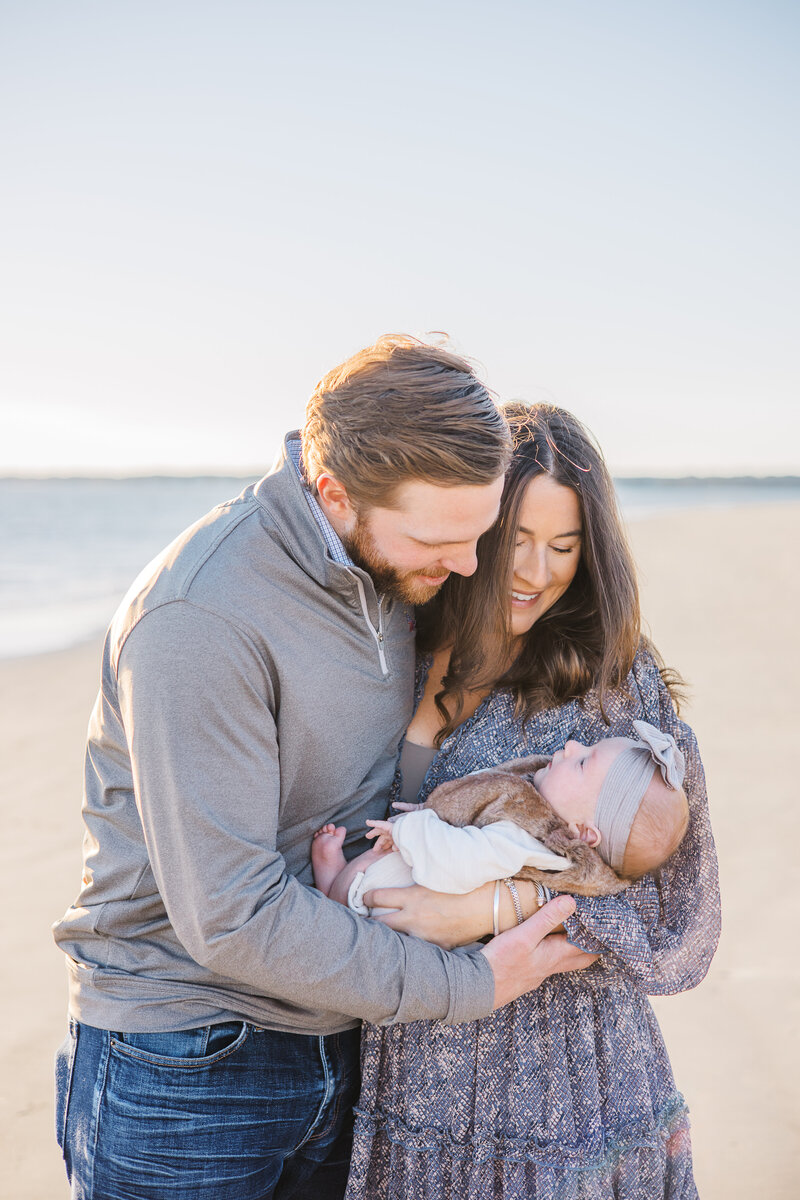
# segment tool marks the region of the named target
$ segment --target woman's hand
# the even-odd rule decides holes
[[[400,888],[380,888],[367,892],[363,900],[368,907],[392,908],[396,911],[374,918],[401,932],[414,935],[447,949],[467,944],[493,932],[494,882],[490,882],[470,893],[458,895],[436,892],[418,885]],[[499,927],[501,931],[516,927],[516,917],[508,888],[501,885],[500,892]],[[531,916],[538,908],[535,885],[517,879],[516,884],[525,918]]]

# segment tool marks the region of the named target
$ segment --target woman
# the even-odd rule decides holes
[[[553,752],[571,738],[589,744],[603,736],[631,734],[633,719],[644,719],[673,733],[686,756],[690,825],[682,845],[656,878],[647,876],[615,897],[581,898],[566,926],[569,941],[600,958],[586,970],[550,977],[535,991],[479,1022],[453,1026],[424,1022],[381,1028],[365,1025],[362,1044],[363,1079],[347,1198],[419,1197],[434,1200],[538,1199],[695,1197],[685,1103],[676,1089],[658,1026],[645,995],[684,991],[704,978],[719,932],[717,876],[702,770],[693,734],[677,717],[670,689],[675,685],[641,635],[635,572],[618,516],[613,486],[601,456],[577,420],[552,406],[507,408],[516,443],[498,523],[482,541],[478,573],[471,582],[453,578],[423,619],[417,709],[407,736],[400,770],[423,772],[420,800],[439,783],[522,754]],[[419,890],[375,892],[366,902],[409,909],[383,920],[413,931]],[[486,922],[473,936],[491,929],[491,902],[484,894]],[[527,913],[536,907],[531,888],[524,893]]]

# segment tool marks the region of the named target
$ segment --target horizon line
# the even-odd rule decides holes
[[[216,470],[209,469],[142,471],[108,474],[81,472],[21,472],[5,473],[0,470],[0,482],[136,482],[162,480],[196,480],[205,479],[258,480],[264,476],[266,470],[262,467],[249,470],[244,469]],[[714,482],[741,483],[750,482],[800,484],[800,470],[779,472],[740,472],[719,473],[711,472],[699,473],[695,471],[670,474],[659,472],[610,471],[614,481],[622,483],[661,483]]]

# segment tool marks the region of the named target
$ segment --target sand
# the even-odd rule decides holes
[[[798,1146],[798,1011],[800,1007],[800,967],[792,957],[800,908],[800,889],[794,884],[800,817],[797,788],[800,567],[796,550],[800,528],[800,504],[677,513],[632,525],[631,534],[642,575],[644,613],[662,654],[693,686],[685,716],[696,729],[705,761],[722,874],[725,933],[707,980],[694,992],[655,1001],[679,1083],[691,1107],[698,1187],[703,1200],[782,1200],[797,1195],[794,1161]],[[48,927],[75,895],[80,867],[80,797],[84,732],[98,682],[99,644],[0,664],[0,781],[5,827],[0,845],[5,981],[0,1038],[2,1195],[21,1200],[56,1200],[69,1194],[53,1133],[51,1057],[65,1030],[66,987],[62,957],[52,943]]]

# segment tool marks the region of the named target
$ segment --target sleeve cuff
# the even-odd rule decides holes
[[[467,954],[454,954],[449,957],[448,972],[450,979],[450,1002],[445,1020],[445,1024],[457,1024],[485,1018],[492,1012],[494,1004],[494,976],[487,957],[478,951]]]

